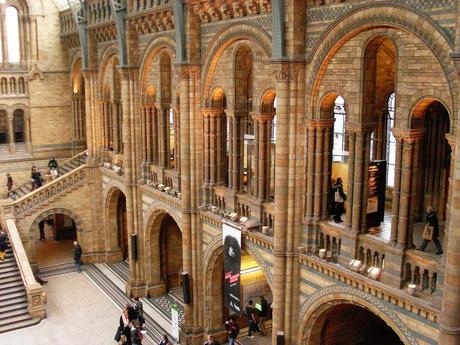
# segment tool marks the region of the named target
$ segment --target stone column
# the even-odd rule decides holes
[[[8,140],[10,153],[13,154],[16,152],[15,140],[14,131],[14,124],[13,126],[14,117],[12,114],[8,114],[7,121],[8,119]]]
[[[26,149],[29,153],[30,152],[32,151],[31,132],[30,123],[31,119],[30,118],[30,114],[28,110],[27,113],[24,114],[24,129],[25,141]]]
[[[98,155],[99,149],[101,145],[101,125],[100,121],[101,113],[101,106],[97,96],[97,70],[84,70],[82,74],[85,80],[85,106],[86,136],[86,140],[88,151],[88,162],[92,162]]]
[[[168,155],[169,151],[167,147],[168,139],[169,135],[168,134],[168,122],[169,124],[167,110],[169,109],[169,105],[161,103],[158,109],[158,125],[159,131],[158,135],[159,143],[159,151],[158,149],[159,157],[159,164],[161,167],[168,168]]]
[[[152,162],[155,164],[159,164],[159,131],[159,111],[157,106],[155,106],[151,108],[152,113],[152,129],[151,133],[152,147]]]
[[[393,185],[392,201],[392,213],[391,236],[391,241],[396,247],[398,236],[398,230],[399,208],[400,195],[401,179],[401,166],[402,148],[403,146],[401,137],[396,137],[395,135],[396,143],[395,171],[394,186]]]
[[[116,100],[112,102],[112,111],[111,115],[112,123],[112,146],[113,150],[115,153],[119,153],[121,148],[120,149],[119,142],[119,128],[120,124],[119,117],[119,102],[120,101]]]
[[[331,183],[330,180],[330,160],[331,158],[330,145],[331,138],[330,133],[334,120],[332,119],[314,119],[307,121],[307,175],[306,201],[305,216],[304,221],[307,225],[308,229],[304,242],[309,250],[316,251],[319,242],[318,233],[320,221],[328,218],[328,194]]]

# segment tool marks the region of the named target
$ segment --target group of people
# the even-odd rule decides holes
[[[144,337],[144,331],[142,331],[142,326],[145,322],[143,315],[143,307],[142,303],[138,298],[134,298],[135,302],[133,305],[129,304],[122,310],[122,314],[119,320],[119,326],[116,333],[114,338],[118,343],[120,345],[141,345]],[[167,340],[167,336],[165,336],[167,341],[164,345],[170,344]]]
[[[5,232],[1,229],[0,230],[0,262],[3,262],[6,256],[6,251],[8,247],[7,238],[7,236]]]
[[[255,308],[253,300],[249,300],[247,305],[245,309],[246,316],[248,321],[248,338],[254,338],[253,333],[260,333],[261,335],[265,335],[265,321],[269,316],[269,306],[267,301],[262,295],[260,298],[259,308]]]
[[[31,170],[31,174],[32,190],[34,190],[37,188],[41,187],[44,183],[48,182],[46,178],[42,177],[42,175],[38,167],[34,166],[33,166]],[[49,160],[48,164],[49,172],[45,177],[49,176],[52,180],[56,179],[59,175],[58,171],[59,167],[57,162],[53,157]]]

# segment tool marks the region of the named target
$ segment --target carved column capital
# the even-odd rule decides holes
[[[177,78],[179,81],[182,80],[199,79],[200,77],[200,65],[192,64],[176,64],[175,66],[176,68]]]
[[[201,111],[202,116],[205,117],[215,117],[222,116],[224,113],[224,109],[222,108],[202,108]]]
[[[375,128],[375,124],[373,123],[368,123],[366,124],[349,122],[345,124],[347,134],[354,134],[358,136],[361,135],[368,134]]]
[[[407,143],[414,144],[412,143],[420,142],[423,138],[427,130],[423,129],[412,129],[406,130],[398,128],[394,128],[393,127],[392,132],[395,138],[400,141],[402,140]]]
[[[304,63],[280,62],[274,62],[275,67],[274,70],[274,74],[276,81],[281,82],[297,82],[302,80],[304,72]]]
[[[333,119],[310,119],[306,121],[306,125],[308,129],[321,128],[329,128],[333,126],[335,120]]]
[[[273,119],[275,115],[274,113],[250,113],[251,117],[252,118],[254,122],[262,123],[266,123],[273,120]]]

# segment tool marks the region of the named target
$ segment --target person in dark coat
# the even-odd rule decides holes
[[[167,335],[165,334],[164,334],[161,341],[160,341],[159,345],[171,345],[170,341],[169,340]]]
[[[46,240],[45,235],[44,228],[44,224],[45,226],[44,220],[41,220],[38,225],[39,226],[40,236],[40,240]]]
[[[49,161],[48,166],[50,170],[51,175],[53,180],[57,178],[59,176],[58,169],[58,164],[56,160],[55,160],[53,156]]]
[[[77,241],[74,241],[74,246],[73,251],[74,257],[74,261],[77,266],[79,272],[82,272],[81,266],[81,262],[82,250],[80,246]]]
[[[7,173],[7,187],[8,191],[12,191],[14,182],[12,177],[10,173]]]
[[[140,323],[136,320],[135,319],[132,323],[131,334],[131,339],[132,345],[142,345],[142,342],[143,336],[140,329]]]
[[[437,250],[436,254],[439,255],[443,254],[443,250],[440,242],[438,236],[439,238],[439,226],[438,219],[436,214],[431,206],[428,206],[426,210],[427,210],[426,222],[428,226],[432,226],[433,228],[433,239],[432,239],[436,246]],[[423,251],[427,248],[426,247],[430,241],[425,239],[423,239],[420,249],[422,251]]]
[[[335,209],[335,214],[333,218],[333,220],[337,223],[343,222],[341,218],[341,216],[343,213],[345,209],[344,208],[344,204],[347,198],[347,196],[344,191],[343,188],[343,182],[341,178],[342,177],[338,177],[335,184],[333,186],[334,195]]]
[[[8,246],[7,243],[7,237],[6,233],[2,230],[0,230],[0,262],[3,262],[5,258],[6,254],[6,250]]]

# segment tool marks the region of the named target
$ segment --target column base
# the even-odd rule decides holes
[[[126,286],[126,293],[129,297],[133,298],[134,297],[143,297],[147,296],[147,287],[145,283],[145,282],[137,280],[131,280],[129,277]]]
[[[151,297],[154,296],[160,296],[165,294],[166,292],[166,286],[164,283],[161,283],[157,284],[147,285],[147,295]]]
[[[199,345],[203,344],[205,337],[205,333],[203,329],[201,328],[193,328],[193,326],[191,326],[181,325],[179,337],[180,337],[180,343],[190,345]]]
[[[403,288],[403,279],[401,276],[401,272],[404,272],[403,268],[405,259],[405,252],[396,246],[395,248],[390,248],[386,250],[385,255],[385,267],[382,273],[381,282],[385,284],[393,287],[399,289]]]

